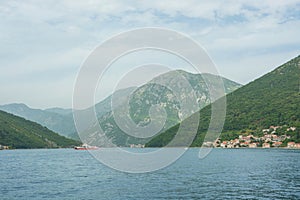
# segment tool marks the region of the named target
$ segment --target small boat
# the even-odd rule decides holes
[[[96,146],[91,146],[87,144],[83,144],[82,146],[75,146],[74,149],[77,150],[97,150],[100,148]]]

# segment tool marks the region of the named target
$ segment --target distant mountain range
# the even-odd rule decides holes
[[[3,145],[8,146],[11,148],[49,148],[70,147],[80,144],[80,142],[69,139],[59,135],[59,134],[55,133],[47,128],[40,125],[36,123],[14,115],[7,113],[3,111],[0,111],[0,144]]]
[[[198,105],[192,112],[190,118],[200,113],[200,119],[197,134],[191,146],[201,146],[210,121],[212,105],[222,101],[224,97],[215,102],[211,102],[206,80],[208,78],[213,89],[215,86],[214,80],[220,78],[210,74],[193,74],[182,71],[171,71],[155,78],[146,84],[136,88],[129,88],[116,91],[113,95],[119,100],[114,110],[111,106],[112,96],[107,97],[106,99],[95,105],[97,117],[105,135],[94,131],[96,127],[92,126],[86,131],[87,137],[92,132],[100,137],[96,144],[101,144],[101,137],[106,138],[103,142],[104,147],[107,139],[118,146],[129,146],[129,144],[145,144],[151,147],[159,147],[167,145],[176,134],[180,123],[189,127],[188,121],[181,117],[179,102],[183,99],[192,98],[191,92],[180,86],[177,76],[184,77],[190,84],[197,99]],[[222,135],[227,134],[247,132],[256,135],[263,129],[272,126],[293,126],[297,128],[293,138],[300,141],[300,132],[300,55],[258,79],[244,86],[221,77],[224,83],[227,103],[227,111]],[[7,112],[0,112],[0,144],[12,146],[16,148],[30,148],[63,147],[73,145],[78,143],[58,135],[47,129],[48,128],[62,135],[78,139],[71,109],[54,108],[43,110],[30,108],[23,104],[0,105],[0,109]],[[142,139],[127,135],[117,124],[114,117],[115,109],[126,107],[129,103],[129,112],[120,118],[130,117],[137,125],[146,126],[151,122],[149,112],[151,105],[158,105],[165,109],[167,116],[166,122],[160,133],[151,138]],[[180,97],[174,95],[170,88],[157,84],[161,80],[179,88]],[[42,126],[7,113],[11,113],[42,124]],[[121,99],[127,94],[130,98],[126,105]]]
[[[227,100],[227,111],[222,135],[227,134],[246,132],[256,135],[260,134],[262,129],[272,126],[282,126],[284,125],[297,127],[297,131],[295,133],[295,137],[299,137],[300,123],[300,56],[299,56],[282,65],[273,71],[225,96]],[[209,125],[211,114],[211,105],[208,105],[200,111],[200,118],[198,131],[196,137],[191,146],[201,146]],[[147,143],[147,146],[156,147],[164,146],[169,143],[176,134],[179,127],[179,123],[159,135]],[[187,126],[189,126],[188,123],[181,123]],[[300,138],[294,138],[300,141]],[[195,113],[194,115],[198,115],[199,113]]]
[[[209,92],[205,79],[211,80],[210,81],[212,88],[217,87],[217,80],[221,77],[209,74],[194,74],[179,70],[175,71],[171,71],[161,75],[144,85],[137,88],[132,88],[116,95],[119,100],[117,108],[126,106],[121,103],[122,96],[129,95],[126,93],[130,92],[129,107],[129,116],[118,116],[124,120],[128,117],[141,126],[146,126],[151,122],[149,112],[151,105],[159,105],[165,109],[167,115],[166,122],[161,131],[163,131],[171,127],[182,120],[180,116],[180,106],[179,101],[188,98],[192,98],[191,91],[188,90],[180,85],[180,78],[184,77],[190,85],[197,99],[198,105],[190,114],[194,113],[210,103]],[[104,135],[100,135],[94,145],[99,145],[103,146],[107,145],[107,140],[118,146],[128,146],[131,144],[144,144],[152,138],[143,139],[131,136],[130,136],[121,129],[115,121],[114,110],[109,112],[98,118],[101,126],[104,131]],[[242,86],[239,84],[224,78],[220,79],[224,82],[224,87],[225,93],[229,93]],[[176,87],[179,91],[180,95],[178,99],[169,88],[159,84],[160,82],[164,82]],[[91,127],[89,132],[94,136],[96,131],[95,127]]]
[[[76,131],[73,120],[72,111],[71,109],[67,109],[55,108],[43,110],[41,109],[35,109],[31,108],[24,104],[19,104],[15,103],[13,104],[1,105],[0,110],[19,116],[31,121],[41,124],[41,125],[46,127],[53,131],[58,133],[64,136],[68,136],[76,132]]]
[[[56,108],[42,109],[35,109],[28,106],[22,103],[11,103],[13,104],[0,105],[0,110],[19,116],[31,121],[38,123],[63,136],[74,139],[79,140],[73,118],[73,110],[71,109]],[[98,117],[102,117],[106,113],[111,111],[111,95],[95,105],[96,112]],[[126,88],[128,89],[123,89],[119,91],[116,91],[116,95],[125,91],[125,92],[132,88]]]
[[[176,74],[185,78],[190,84],[196,95],[199,107],[192,111],[195,112],[210,103],[208,88],[204,79],[210,79],[214,85],[214,79],[218,79],[220,77],[209,74],[193,74],[179,70],[177,71],[170,71],[155,78],[147,84],[137,88],[129,88],[116,91],[113,95],[122,97],[121,96],[133,92],[130,97],[130,116],[137,124],[146,125],[149,123],[149,109],[151,105],[156,104],[163,105],[168,115],[163,131],[181,121],[179,112],[179,104],[174,95],[168,88],[155,84],[156,81],[161,80],[176,85],[177,81]],[[64,136],[79,140],[74,123],[71,109],[53,108],[43,110],[30,108],[24,104],[9,104],[0,106],[0,110],[2,110],[38,123]],[[134,137],[130,137],[119,128],[114,119],[111,105],[112,95],[94,106],[101,126],[105,131],[105,135],[115,144],[119,146],[127,146],[133,143],[144,143],[149,140],[143,139],[138,139]],[[224,78],[220,78],[223,80],[225,93],[229,93],[240,87],[242,85]],[[181,90],[182,97],[186,97],[190,95],[187,91]]]

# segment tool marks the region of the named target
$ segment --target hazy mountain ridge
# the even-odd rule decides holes
[[[43,110],[45,111],[53,113],[56,113],[61,115],[65,115],[72,114],[73,110],[71,109],[67,109],[56,107],[55,108],[51,108]]]
[[[42,110],[43,109],[35,109],[31,108],[24,104],[20,104],[15,103],[15,104],[0,105],[0,110],[19,116],[42,125],[45,126],[51,130],[60,134],[64,136],[68,136],[76,131],[73,120],[72,111],[67,109],[63,109],[59,108]]]
[[[71,109],[58,108],[58,107],[54,108],[44,109],[45,110],[31,108],[25,104],[21,103],[11,103],[13,104],[0,105],[0,110],[22,117],[29,120],[40,124],[61,135],[74,139],[79,140],[73,118],[73,110]],[[102,101],[96,104],[95,107],[97,113],[97,117],[101,117],[108,112],[111,111],[111,95]],[[131,88],[126,88],[128,89],[123,89],[116,91],[116,95],[127,90]]]

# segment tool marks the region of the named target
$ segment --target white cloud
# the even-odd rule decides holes
[[[71,98],[69,87],[60,87],[61,81],[65,80],[64,85],[72,85],[80,64],[92,49],[110,36],[129,29],[146,26],[156,26],[173,29],[190,35],[206,48],[219,67],[220,72],[228,77],[241,82],[246,83],[275,67],[277,62],[286,61],[299,53],[300,37],[300,2],[295,0],[274,0],[261,1],[255,0],[235,1],[231,0],[224,2],[219,1],[179,0],[168,1],[155,0],[151,1],[117,0],[86,1],[56,0],[47,0],[40,3],[33,0],[19,1],[0,1],[0,24],[1,28],[0,39],[1,46],[0,51],[0,80],[1,84],[0,91],[3,97],[0,104],[14,99],[33,105],[40,105],[45,107],[49,104],[50,94],[55,93],[54,88],[65,89],[58,101],[51,100],[57,103],[57,106],[66,106]],[[30,88],[40,88],[34,84],[44,80],[40,77],[44,77],[46,92],[41,89],[29,90],[25,93],[10,93],[7,88],[15,90],[26,85]],[[236,70],[246,70],[250,72],[243,76],[237,76]],[[41,96],[35,100],[31,99],[38,94]]]

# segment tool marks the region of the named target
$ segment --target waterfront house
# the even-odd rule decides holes
[[[227,146],[227,141],[223,141],[220,146],[223,148],[226,148]]]
[[[130,148],[143,148],[146,146],[143,144],[130,144]]]
[[[288,142],[287,144],[287,148],[295,148],[295,142]]]
[[[244,147],[248,147],[249,146],[249,142],[243,142],[239,144],[241,145],[239,146]]]
[[[215,143],[208,141],[206,142],[204,142],[202,146],[205,147],[213,147],[213,144]]]
[[[255,143],[250,143],[249,146],[249,148],[257,148],[257,144]]]
[[[271,135],[272,139],[273,140],[277,140],[278,138],[278,136],[274,134]]]
[[[268,143],[263,143],[262,148],[270,148],[270,144]]]
[[[278,147],[283,143],[281,142],[275,142],[271,145],[274,147]]]
[[[220,147],[220,144],[221,142],[219,138],[213,143],[213,147],[216,147],[214,148],[219,147]]]

